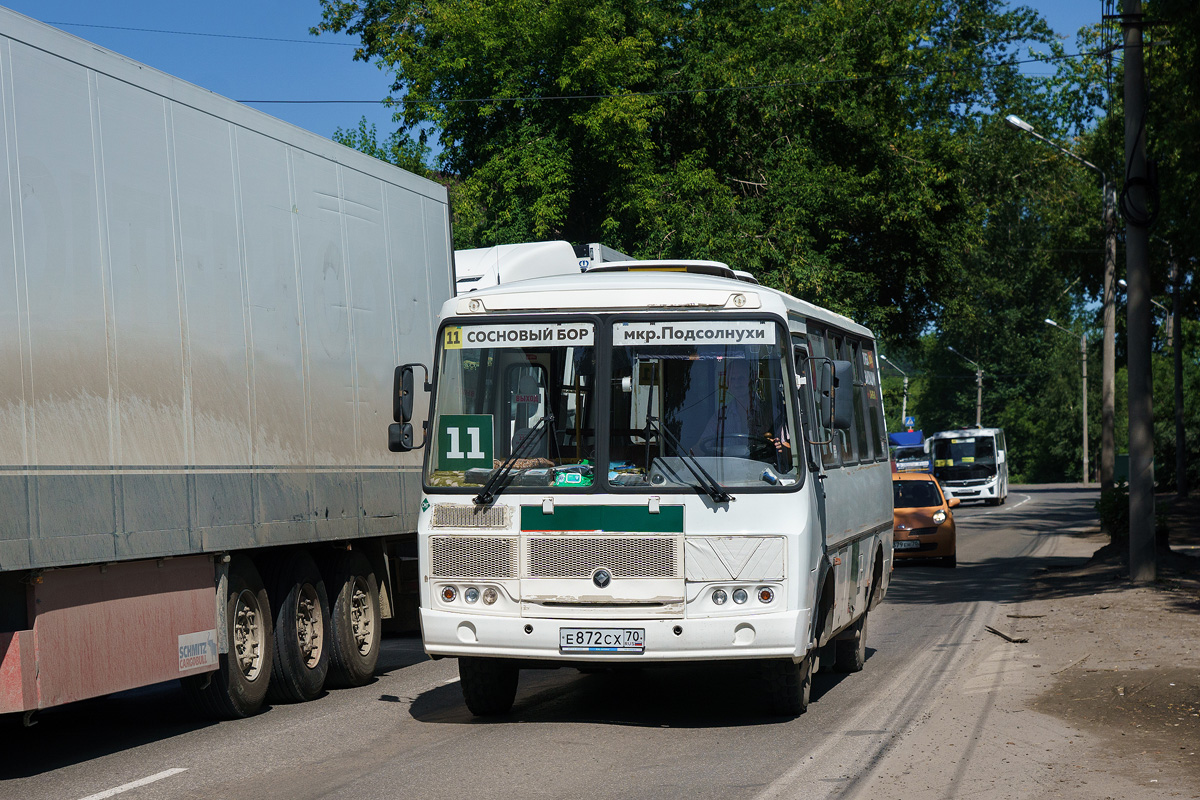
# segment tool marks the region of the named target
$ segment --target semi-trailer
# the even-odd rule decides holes
[[[381,433],[390,418],[394,365],[432,360],[435,313],[455,291],[446,188],[18,14],[0,8],[0,471],[0,714],[25,712],[178,678],[204,711],[231,718],[255,713],[266,699],[300,702],[331,686],[369,682],[379,653],[382,621],[401,608],[397,565],[413,560],[420,499],[420,453],[391,454]]]

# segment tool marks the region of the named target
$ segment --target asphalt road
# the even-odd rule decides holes
[[[854,795],[899,734],[926,712],[931,699],[946,681],[960,680],[966,654],[995,606],[1015,599],[1031,569],[1055,563],[1052,531],[1085,525],[1093,518],[1094,487],[1014,487],[1005,507],[961,506],[957,511],[959,568],[898,564],[886,602],[869,617],[867,667],[856,675],[816,675],[809,711],[795,720],[763,714],[752,670],[744,666],[682,667],[590,674],[561,670],[523,672],[514,712],[498,720],[478,721],[462,703],[455,660],[426,660],[417,638],[387,639],[378,680],[367,687],[332,692],[308,704],[275,707],[252,719],[217,724],[193,721],[174,683],[48,710],[30,730],[12,719],[0,720],[0,798],[75,800],[174,798],[406,798],[410,797],[633,798],[815,798]],[[968,740],[958,756],[965,764],[971,756]]]

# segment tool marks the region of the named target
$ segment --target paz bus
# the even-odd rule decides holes
[[[396,422],[388,429],[391,449],[426,448],[418,529],[422,636],[432,657],[457,657],[465,703],[476,716],[506,713],[513,705],[521,669],[742,660],[758,677],[771,712],[795,716],[807,708],[814,670],[861,671],[865,662],[868,612],[885,597],[892,560],[891,475],[875,340],[870,330],[842,316],[766,287],[716,261],[608,262],[580,274],[516,281],[453,298],[442,309],[437,338],[430,416],[417,443],[410,413],[418,364],[396,368]]]
[[[925,445],[933,465],[933,472],[948,497],[956,497],[962,500],[981,500],[990,505],[1005,504],[1008,493],[1008,475],[1007,448],[1003,428],[963,428],[936,433],[927,438]]]

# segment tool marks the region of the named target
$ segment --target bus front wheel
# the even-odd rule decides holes
[[[511,710],[515,697],[519,675],[519,668],[509,660],[494,658],[459,657],[459,675],[464,699],[468,709],[476,716],[492,716],[504,714]]]
[[[809,653],[798,663],[788,659],[773,659],[763,663],[763,681],[766,699],[770,712],[793,717],[805,713],[810,701],[811,694],[813,658]]]

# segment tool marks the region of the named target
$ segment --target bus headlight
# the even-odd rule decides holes
[[[474,587],[469,587],[464,592],[464,600],[468,603],[473,603],[477,602],[480,596],[480,593],[478,589]]]
[[[728,596],[724,590],[720,589],[715,589],[712,594],[712,602],[717,606],[723,605],[727,602]]]
[[[748,599],[748,595],[745,589],[739,588],[733,592],[733,601],[737,604],[742,604],[746,603]]]
[[[488,587],[483,591],[482,598],[485,605],[491,605],[495,603],[498,598],[498,593],[494,588]]]

